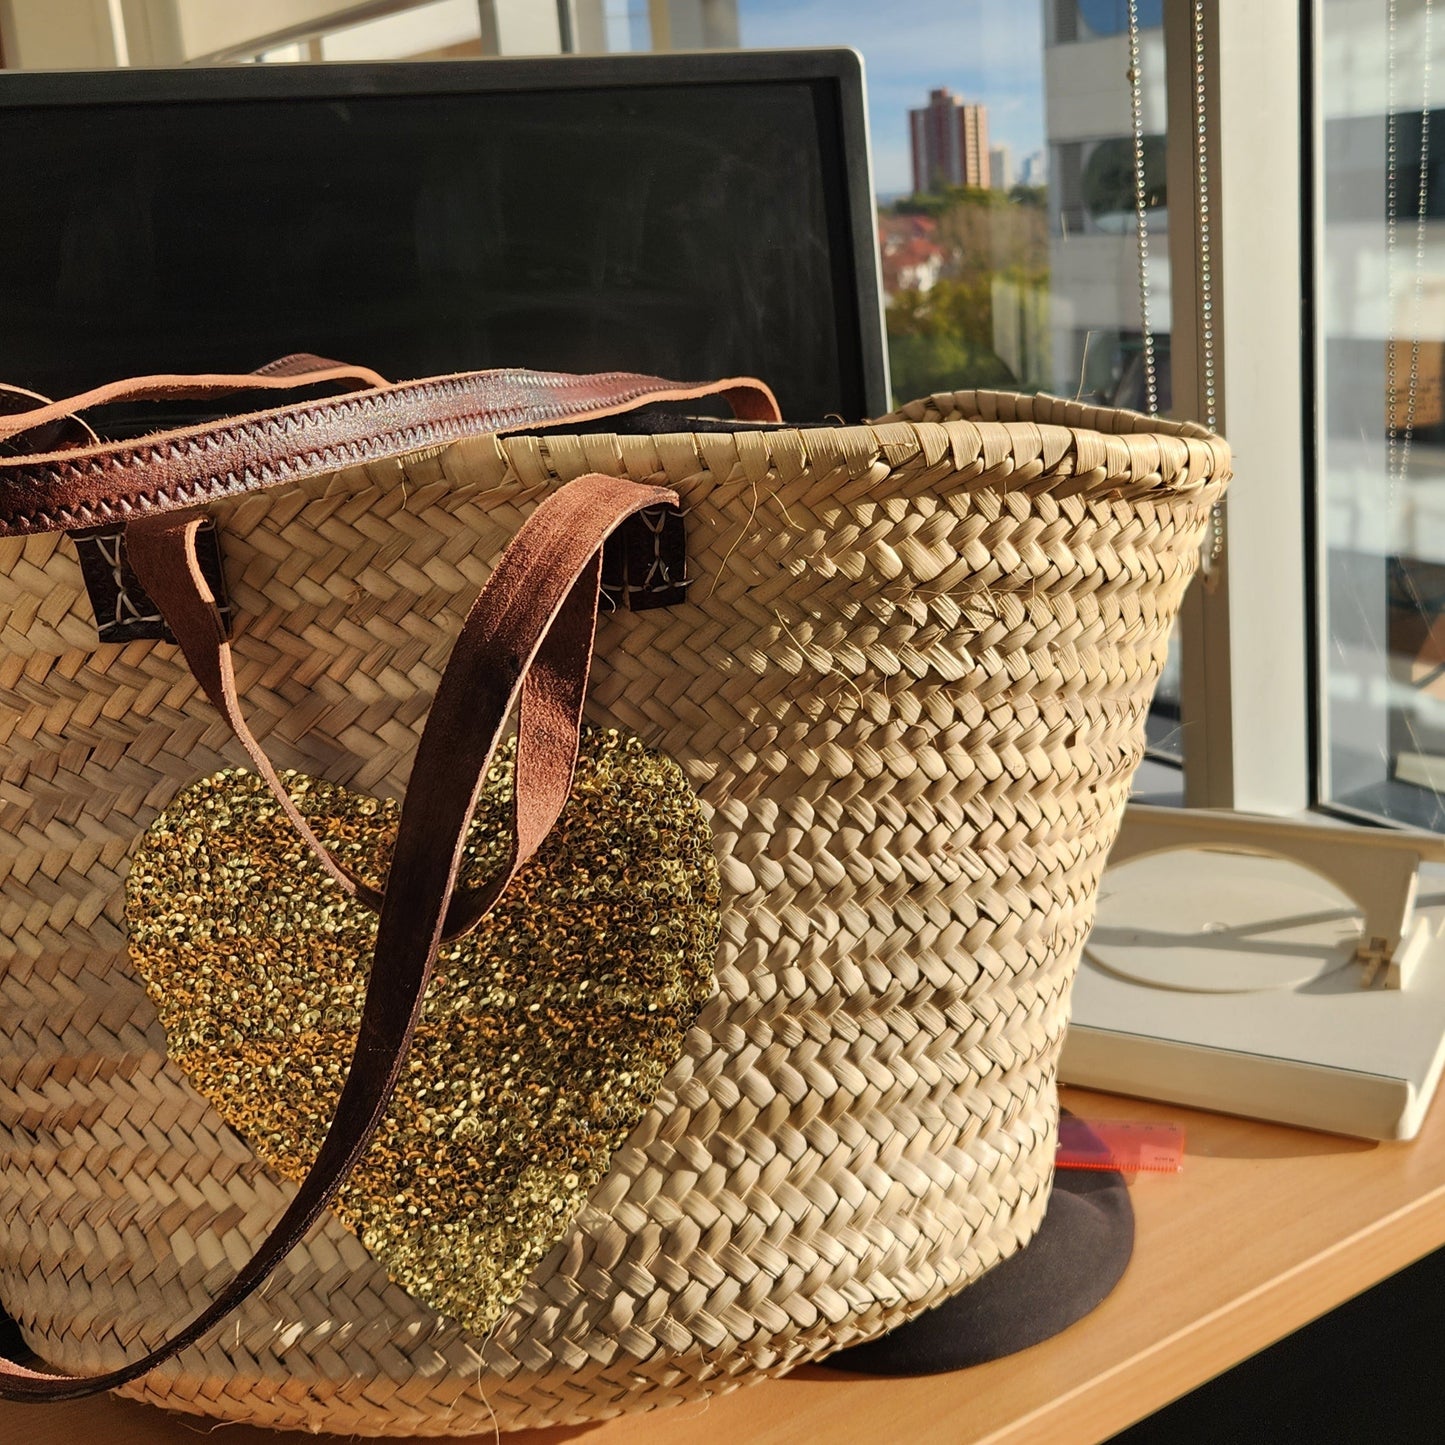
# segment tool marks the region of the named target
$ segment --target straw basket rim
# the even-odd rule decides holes
[[[851,424],[772,425],[694,432],[684,424],[642,436],[563,427],[540,434],[519,432],[464,439],[433,449],[449,471],[480,453],[491,453],[494,464],[539,481],[538,468],[561,480],[594,465],[599,452],[614,447],[624,472],[636,476],[649,469],[640,452],[653,456],[654,476],[668,482],[701,470],[762,483],[821,467],[848,477],[841,495],[877,498],[904,491],[875,485],[910,463],[916,470],[906,493],[942,490],[954,495],[987,490],[1103,502],[1218,498],[1232,474],[1230,449],[1222,437],[1195,423],[1148,416],[1124,409],[1094,407],[1048,395],[969,390],[931,394],[877,419]]]

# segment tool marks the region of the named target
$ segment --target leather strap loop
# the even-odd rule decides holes
[[[570,788],[596,620],[602,543],[624,519],[645,507],[677,502],[674,493],[596,474],[572,482],[542,502],[505,551],[465,620],[420,740],[381,910],[372,969],[355,1051],[331,1126],[305,1181],[252,1258],[197,1317],[156,1348],[123,1367],[90,1378],[46,1373],[0,1359],[0,1399],[43,1403],[78,1398],[128,1384],[197,1341],[254,1291],[316,1222],[367,1147],[389,1103],[420,1014],[456,883],[470,820],[506,719],[520,698],[524,699],[519,728],[514,822],[508,863],[469,900],[484,915],[553,824]]]
[[[135,574],[177,640],[191,673],[244,749],[255,771],[265,782],[284,813],[328,874],[351,896],[377,911],[382,905],[382,894],[356,877],[330,853],[295,804],[273,764],[245,720],[236,686],[232,652],[213,594],[201,568],[195,541],[205,514],[191,513],[156,513],[135,519],[126,530],[126,555]]]
[[[235,681],[233,655],[214,598],[201,568],[195,542],[204,514],[159,513],[138,520],[127,530],[128,556],[134,571],[175,635],[194,677],[243,747],[255,771],[267,785],[281,809],[326,872],[352,898],[378,913],[383,905],[383,893],[356,876],[332,854],[297,807],[287,787],[245,719]],[[581,712],[582,700],[575,671],[533,669],[522,681],[519,705],[522,736],[552,743],[567,736],[556,717]],[[444,942],[473,931],[489,908],[467,892],[454,897],[443,930]],[[559,775],[534,766],[533,747],[519,753],[517,785],[520,795],[542,797],[559,782]],[[555,806],[540,836],[529,840],[527,855],[541,842],[570,790],[570,766]]]

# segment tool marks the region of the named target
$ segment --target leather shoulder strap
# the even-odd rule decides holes
[[[476,802],[507,717],[520,700],[513,826],[507,862],[472,898],[482,913],[490,909],[554,824],[570,790],[598,606],[602,543],[621,522],[641,508],[677,502],[673,492],[595,474],[578,479],[540,503],[504,553],[464,622],[422,735],[402,812],[379,920],[374,957],[356,1046],[333,1120],[310,1172],[256,1254],[195,1319],[147,1354],[115,1370],[89,1377],[52,1374],[0,1359],[0,1399],[39,1403],[81,1398],[133,1381],[200,1339],[257,1288],[316,1222],[367,1147],[390,1101],[423,1006]]]

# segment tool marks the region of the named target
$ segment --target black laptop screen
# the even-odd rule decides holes
[[[395,379],[503,365],[572,371],[628,369],[687,379],[748,372],[770,381],[791,417],[861,416],[882,402],[872,248],[860,243],[860,167],[847,156],[837,80],[818,78],[488,88],[485,64],[446,68],[448,92],[363,94],[366,68],[306,68],[303,89],[336,93],[147,99],[136,75],[123,98],[104,95],[109,77],[87,77],[101,93],[36,104],[1,90],[0,179],[8,217],[0,247],[0,378],[56,396],[125,374],[247,369],[294,350],[365,363]],[[18,77],[61,91],[65,77]],[[243,91],[245,79],[231,71],[225,88]],[[409,67],[419,87],[436,71]]]

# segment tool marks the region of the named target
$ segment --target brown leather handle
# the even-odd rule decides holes
[[[122,522],[151,512],[177,510],[447,443],[464,437],[556,425],[584,416],[599,418],[651,404],[725,396],[740,419],[778,421],[777,400],[762,382],[744,377],[703,384],[679,383],[646,375],[611,373],[586,376],[524,371],[488,371],[422,379],[264,411],[118,443],[103,443],[40,455],[0,457],[0,537],[70,530]]]
[[[364,387],[381,388],[391,385],[384,377],[369,368],[341,363],[302,352],[276,360],[250,373],[152,374],[109,383],[79,394],[0,417],[0,442],[51,422],[71,417],[89,408],[122,402],[204,398],[251,390],[295,390],[301,387],[331,382],[357,383]]]
[[[602,543],[624,519],[645,507],[677,501],[672,492],[597,475],[580,478],[543,501],[514,538],[470,610],[443,675],[418,750],[398,829],[356,1048],[331,1127],[292,1201],[248,1263],[199,1315],[158,1347],[123,1367],[91,1377],[50,1374],[0,1360],[0,1399],[39,1403],[79,1398],[127,1384],[196,1342],[254,1291],[315,1223],[366,1149],[389,1103],[422,1009],[474,809],[506,719],[520,699],[513,829],[508,863],[473,897],[484,912],[496,902],[517,870],[549,831],[569,792],[598,609]]]
[[[327,849],[295,804],[265,750],[247,724],[236,685],[233,661],[225,626],[200,566],[195,540],[202,521],[199,513],[154,512],[135,517],[126,528],[127,561],[179,644],[193,674],[246,753],[258,776],[265,782],[282,811],[329,875],[353,898],[376,911],[381,908],[381,894],[357,876]],[[483,915],[474,899],[458,895],[445,922],[444,937],[449,940],[473,930]],[[727,380],[714,389],[736,406],[746,407],[747,393],[739,394],[738,384]],[[652,398],[644,396],[633,404],[643,404]],[[695,388],[696,394],[705,395],[707,388]],[[562,419],[579,420],[590,413]]]

